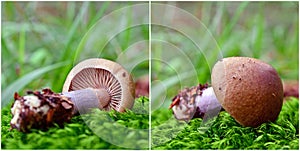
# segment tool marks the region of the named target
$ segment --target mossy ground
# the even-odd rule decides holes
[[[154,147],[153,149],[295,149],[299,150],[299,103],[298,99],[294,98],[284,103],[281,112],[277,120],[273,123],[265,123],[258,127],[257,128],[245,127],[240,126],[227,112],[221,111],[219,115],[215,121],[211,126],[205,133],[201,133],[199,126],[203,120],[199,119],[194,119],[189,122],[187,126],[172,139],[165,143]],[[157,142],[162,142],[163,140],[168,138],[170,133],[173,133],[172,129],[177,127],[169,128],[173,126],[167,125],[165,129],[160,129],[160,137],[151,138]]]
[[[148,99],[144,97],[137,99],[133,110],[126,113],[118,113],[113,111],[109,112],[94,110],[92,114],[83,117],[79,116],[74,117],[70,123],[66,123],[63,128],[56,126],[52,127],[48,131],[34,130],[30,133],[22,133],[15,130],[10,130],[9,122],[11,118],[9,107],[3,108],[1,112],[2,118],[1,132],[2,137],[1,141],[2,149],[129,149],[123,146],[131,146],[131,149],[148,149],[148,133],[143,131],[127,133],[130,131],[122,129],[119,125],[123,125],[127,127],[138,129],[148,129],[149,125],[148,108]],[[158,133],[152,133],[152,145],[151,149],[299,149],[299,102],[297,98],[292,98],[284,104],[281,112],[277,121],[273,123],[266,123],[256,128],[244,127],[240,126],[227,112],[222,111],[208,130],[204,133],[200,132],[201,119],[193,119],[180,131],[173,135],[178,128],[174,122],[170,122],[161,127]],[[172,111],[165,109],[161,109],[154,112],[151,117],[152,121],[152,128],[166,122],[172,115]],[[108,139],[121,139],[120,145],[114,145],[104,140],[94,133],[98,131],[105,133],[102,135],[120,136]],[[89,127],[96,121],[102,121],[101,124],[96,124],[97,128],[92,131]],[[155,142],[165,142],[156,146]],[[108,122],[107,117],[111,120],[116,122]],[[164,141],[171,137],[173,138],[168,141]],[[114,131],[110,130],[115,127]],[[130,140],[139,140],[140,141],[132,141]]]
[[[48,130],[49,131],[34,130],[30,133],[23,133],[14,129],[10,131],[10,125],[11,115],[9,107],[3,108],[1,112],[2,114],[2,123],[1,127],[2,133],[1,132],[2,137],[1,141],[2,149],[128,149],[127,146],[133,147],[130,149],[143,148],[148,148],[148,141],[144,141],[148,139],[148,133],[142,132],[136,135],[134,131],[129,135],[128,132],[131,130],[125,129],[120,125],[135,129],[148,129],[149,124],[148,111],[148,98],[142,97],[136,100],[133,110],[125,113],[119,113],[115,111],[107,112],[93,109],[92,114],[88,114],[83,116],[77,116],[73,117],[70,123],[65,123],[63,129],[56,125]],[[119,144],[121,145],[115,145],[107,142],[97,135],[96,136],[97,131],[100,131],[102,135],[108,136],[112,136],[114,140],[120,139]],[[132,140],[144,137],[143,141],[136,141],[132,142],[127,140]],[[97,127],[91,130],[89,126],[93,126],[96,121]],[[126,133],[128,134],[128,135],[122,135]]]

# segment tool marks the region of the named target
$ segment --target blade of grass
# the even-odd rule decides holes
[[[66,12],[67,18],[66,16],[67,20],[68,25],[72,25],[75,14],[76,6],[76,2],[68,2],[67,5],[67,11],[66,9],[67,14]]]
[[[200,5],[201,9],[200,7],[201,11],[201,14],[210,14],[208,15],[202,15],[201,17],[201,21],[205,24],[209,24],[209,20],[211,19],[210,13],[207,12],[209,12],[213,9],[212,8],[213,3],[212,3],[206,2],[208,3],[202,3],[204,4]]]
[[[246,8],[249,3],[250,2],[242,2],[239,6],[234,14],[234,15],[228,25],[226,26],[222,35],[222,41],[227,39],[228,35],[230,34],[234,27],[237,23],[239,19],[243,12]]]
[[[84,16],[84,15],[87,11],[89,7],[89,2],[83,2],[82,6],[79,13],[78,14],[66,37],[67,41],[66,39],[65,47],[64,51],[60,59],[62,61],[71,60],[73,59],[72,55],[73,56],[75,49],[73,50],[71,50],[71,46],[72,42],[75,37],[76,31],[78,28]],[[54,79],[62,79],[62,77],[65,77],[67,73],[71,67],[72,66],[70,66],[56,72],[58,73],[54,74],[57,75]],[[53,89],[60,89],[60,88],[64,81],[58,81],[56,85],[55,84]]]
[[[216,6],[217,8],[215,15],[213,16],[212,15],[208,17],[213,17],[213,18],[211,25],[209,27],[213,34],[214,33],[218,33],[221,25],[222,19],[222,17],[224,13],[224,2],[221,2]]]
[[[2,52],[1,55],[4,56],[15,56],[12,54],[14,54],[12,50],[8,48],[10,47],[7,46],[7,44],[4,38],[1,38],[1,48]]]
[[[260,13],[259,14],[255,16],[255,27],[254,25],[252,35],[253,49],[253,57],[255,58],[259,58],[261,56],[261,52],[263,48],[262,48],[264,41],[263,43],[264,37],[264,25],[265,27],[264,19],[265,21],[263,14],[262,16],[264,9],[263,9],[264,4],[262,2],[260,6],[259,4],[259,9]]]
[[[75,50],[71,50],[69,49],[73,39],[74,39],[76,31],[82,21],[83,18],[85,13],[86,13],[89,7],[89,2],[83,2],[83,4],[79,13],[70,29],[67,36],[66,41],[65,49],[61,59],[62,61],[67,59],[70,56],[68,55],[74,51]]]
[[[89,24],[88,28],[90,28],[102,17],[104,13],[108,8],[108,7],[110,4],[110,2],[104,2],[101,6],[98,13],[96,13],[96,14],[93,18],[91,22]]]
[[[26,33],[24,25],[23,27],[21,27],[22,29],[19,35],[20,35],[19,38],[19,42],[18,57],[18,62],[21,69],[25,62],[25,49]],[[19,74],[22,75],[21,71]]]
[[[59,63],[58,63],[41,68],[35,70],[25,75],[14,82],[7,87],[3,92],[1,98],[1,107],[2,107],[6,106],[13,97],[14,92],[16,92],[20,90],[35,79],[50,71],[64,66],[68,64],[70,62],[61,62]]]
[[[2,15],[4,19],[5,17],[8,18],[13,18],[13,17],[15,14],[14,10],[15,10],[14,2],[1,2],[2,4],[2,10],[3,8]]]
[[[131,29],[128,29],[124,31],[124,37],[121,37],[122,40],[121,43],[122,50],[124,50],[129,46],[130,38],[131,34],[132,36],[131,31]],[[131,27],[132,21],[132,17],[131,17],[133,12],[131,11],[133,10],[129,10],[128,15],[125,15],[128,17],[122,21],[126,22],[123,24],[126,24],[126,27]]]

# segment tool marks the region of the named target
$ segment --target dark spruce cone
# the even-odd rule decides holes
[[[14,96],[15,101],[12,106],[11,110],[13,117],[10,123],[11,127],[16,129],[22,132],[29,132],[31,128],[42,129],[46,129],[56,123],[61,126],[62,126],[64,122],[68,122],[71,119],[74,106],[70,99],[57,93],[55,93],[49,89],[43,89],[42,92],[38,91],[28,91],[26,96],[20,96],[16,92]]]

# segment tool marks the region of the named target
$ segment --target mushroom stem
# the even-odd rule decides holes
[[[216,115],[218,114],[222,107],[218,100],[212,87],[208,87],[207,89],[203,90],[203,92],[201,96],[197,96],[195,99],[196,104],[197,108],[196,113],[195,112],[194,117],[201,117],[201,115],[204,116],[205,114]],[[214,113],[217,112],[216,114]]]
[[[78,112],[82,113],[86,113],[92,108],[99,107],[97,108],[104,109],[109,104],[110,100],[110,96],[106,90],[102,88],[100,89],[86,88],[88,89],[76,90],[77,91],[63,92],[62,95],[68,97],[69,97],[74,104],[75,105],[74,112],[74,113],[78,113]]]

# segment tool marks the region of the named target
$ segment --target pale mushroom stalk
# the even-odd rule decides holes
[[[106,108],[109,104],[111,99],[111,97],[107,91],[106,89],[102,88],[100,89],[89,88],[85,89],[67,92],[63,92],[62,95],[67,97],[71,99],[71,100],[74,104],[74,113],[77,113],[80,109],[80,113],[86,113],[92,108],[97,108],[102,109]]]

